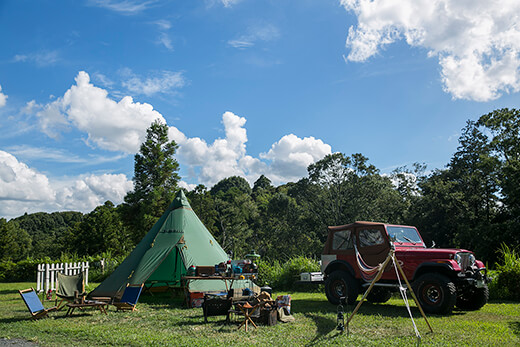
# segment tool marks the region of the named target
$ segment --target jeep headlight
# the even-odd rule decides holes
[[[463,271],[474,266],[476,260],[475,256],[471,253],[464,252],[460,252],[455,254],[454,259],[458,263],[460,267]]]

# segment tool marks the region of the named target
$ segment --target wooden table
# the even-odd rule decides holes
[[[99,308],[100,312],[107,314],[105,307],[106,305],[107,307],[108,303],[101,301],[86,301],[82,303],[71,303],[67,304],[68,310],[65,316],[71,316],[76,308],[80,308],[81,309],[87,307],[92,307]]]

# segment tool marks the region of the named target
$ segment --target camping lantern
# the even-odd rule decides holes
[[[340,302],[337,308],[337,325],[336,330],[340,331],[340,333],[343,333],[345,329],[345,317],[343,305],[346,301],[346,298],[344,297],[340,297]]]
[[[259,254],[257,254],[255,250],[251,250],[253,251],[249,254],[245,254],[247,255],[245,257],[252,260],[255,260],[261,257]]]

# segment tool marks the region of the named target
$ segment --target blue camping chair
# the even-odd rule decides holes
[[[144,283],[139,285],[137,284],[128,284],[119,302],[114,302],[113,305],[116,306],[117,310],[129,310],[133,311],[137,310],[136,306],[144,285]]]
[[[33,288],[23,290],[19,290],[19,292],[26,305],[30,312],[33,319],[36,319],[47,316],[48,313],[57,309],[57,307],[55,306],[48,309],[45,309],[40,300],[36,292]]]

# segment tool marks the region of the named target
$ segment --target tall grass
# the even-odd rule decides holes
[[[510,247],[503,243],[500,250],[500,260],[497,264],[496,276],[490,286],[490,294],[493,299],[500,299],[520,301],[520,255],[516,249]]]

